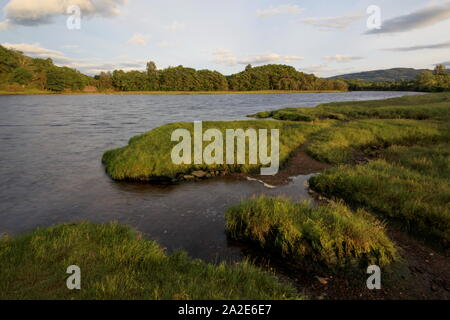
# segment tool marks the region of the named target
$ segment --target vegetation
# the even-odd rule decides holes
[[[88,223],[62,225],[39,230],[16,238],[4,237],[0,238],[0,299],[153,299],[262,299],[299,299],[292,287],[280,284],[274,276],[260,270],[246,262],[231,265],[225,264],[213,265],[188,258],[186,254],[180,252],[168,256],[156,242],[144,240],[135,232],[117,224],[96,225]],[[66,286],[66,268],[71,265],[78,265],[81,270],[81,290],[68,290]]]
[[[340,75],[333,77],[333,79],[354,80],[362,81],[367,82],[386,82],[405,81],[409,81],[413,80],[420,74],[425,72],[429,72],[432,70],[424,69],[402,68],[391,68],[393,69],[378,70],[362,72]]]
[[[339,119],[333,125],[320,129],[309,136],[306,149],[309,154],[318,160],[341,166],[331,169],[318,176],[311,179],[310,184],[313,189],[326,196],[342,199],[352,206],[361,207],[393,220],[399,221],[404,228],[416,235],[428,238],[448,249],[450,213],[448,207],[450,200],[450,147],[450,93],[424,94],[377,101],[341,102],[321,105],[316,108],[291,108],[264,112],[253,115],[262,118],[271,118],[294,121],[314,121],[318,123],[320,119]]]
[[[450,93],[438,93],[415,96],[407,96],[382,100],[366,101],[338,102],[319,105],[315,108],[286,108],[278,110],[262,112],[248,116],[260,118],[273,118],[279,120],[302,121],[311,121],[325,119],[353,120],[358,119],[414,119],[419,120],[432,119],[439,120],[448,119],[450,115]]]
[[[444,65],[437,65],[433,72],[429,70],[414,70],[414,72],[409,72],[407,77],[395,73],[392,79],[388,73],[387,78],[371,77],[372,76],[361,77],[350,75],[346,77],[349,90],[354,91],[366,90],[373,91],[412,91],[433,92],[450,91],[450,73],[446,70]],[[380,71],[384,74],[385,70]],[[412,75],[416,75],[413,78]]]
[[[205,92],[254,91],[272,90],[293,91],[347,91],[347,85],[344,81],[321,79],[311,75],[299,72],[292,67],[284,65],[270,65],[252,68],[248,67],[242,72],[235,75],[225,76],[216,71],[204,70],[197,70],[180,66],[158,70],[154,62],[148,62],[146,71],[133,70],[128,72],[121,70],[115,70],[111,73],[103,72],[93,77],[86,76],[71,68],[54,66],[52,59],[41,59],[24,56],[21,52],[10,50],[0,46],[0,91],[13,92],[26,92],[38,90],[44,90],[54,92],[68,91],[73,92],[87,91],[92,92],[111,92],[115,91],[126,92],[170,92],[175,91],[194,92],[201,91]]]
[[[235,159],[235,164],[189,165],[185,164],[175,165],[171,159],[172,148],[179,142],[171,142],[171,134],[177,129],[186,129],[190,131],[193,138],[193,123],[171,123],[130,139],[128,146],[106,152],[103,156],[103,162],[109,175],[115,180],[132,180],[145,181],[158,180],[162,178],[177,178],[197,170],[229,172],[254,172],[260,168],[262,164],[250,165],[248,159],[248,146],[246,150],[246,164],[237,164]],[[203,130],[205,131],[210,128],[219,129],[225,138],[225,130],[242,128],[244,130],[251,128],[256,129],[267,129],[269,134],[271,129],[280,129],[280,163],[286,161],[293,151],[303,143],[308,135],[321,128],[328,126],[330,122],[325,122],[316,125],[286,122],[264,121],[234,121],[230,122],[203,122]],[[210,142],[204,142],[205,147]],[[224,151],[226,146],[224,142]]]
[[[438,147],[415,147],[411,148],[394,146],[385,153],[386,158],[372,161],[365,165],[350,166],[346,165],[331,169],[310,180],[311,188],[327,196],[343,199],[349,204],[361,206],[392,219],[401,222],[402,227],[411,232],[429,239],[447,248],[450,242],[450,210],[448,205],[450,200],[450,180],[448,174],[450,168],[449,143]]]
[[[393,244],[384,233],[384,226],[363,210],[353,212],[344,205],[339,203],[326,206],[312,206],[306,202],[295,203],[289,200],[281,198],[269,198],[262,196],[244,202],[229,209],[226,215],[226,227],[232,238],[258,244],[261,248],[273,251],[289,261],[304,265],[312,262],[329,268],[366,267],[372,264],[387,266],[397,259],[397,254]]]
[[[94,79],[83,74],[73,69],[66,67],[59,67],[55,66],[50,58],[46,59],[32,58],[25,56],[20,52],[7,49],[0,45],[0,89],[6,91],[13,92],[30,91],[30,92],[46,90],[56,92],[61,92],[66,90],[77,91],[81,91],[87,86],[94,85]]]

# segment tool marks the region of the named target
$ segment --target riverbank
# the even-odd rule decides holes
[[[291,94],[314,93],[336,93],[347,92],[349,91],[329,90],[321,90],[299,91],[275,90],[247,91],[118,91],[96,92],[58,92],[42,90],[13,91],[0,91],[0,95],[225,95],[229,94],[233,95],[240,94]]]
[[[385,221],[389,222],[388,235],[394,239],[402,261],[397,270],[387,276],[393,281],[381,295],[366,295],[364,289],[353,290],[347,272],[329,273],[331,277],[322,282],[330,283],[333,276],[339,284],[348,283],[340,292],[336,286],[328,298],[351,297],[356,299],[355,293],[365,297],[391,298],[400,299],[404,297],[427,298],[448,296],[450,273],[443,267],[449,263],[448,253],[450,222],[448,202],[450,196],[449,173],[450,127],[450,93],[433,94],[376,101],[331,103],[313,108],[291,108],[257,114],[260,118],[274,117],[279,120],[266,123],[249,121],[249,125],[276,125],[283,133],[283,123],[293,131],[283,137],[290,145],[283,144],[286,150],[282,161],[285,165],[278,175],[271,177],[256,175],[245,167],[239,167],[223,172],[234,175],[249,176],[273,185],[289,183],[288,173],[300,172],[311,173],[312,168],[324,172],[310,179],[311,188],[316,191],[319,202],[333,203],[342,201],[355,211],[367,210],[369,216],[379,222]],[[280,234],[275,240],[273,231],[291,230],[298,223],[288,220],[288,210],[278,213],[276,221],[265,224],[258,217],[255,229],[242,228],[249,216],[258,212],[247,203],[233,208],[234,216],[242,215],[241,221],[233,223],[240,228],[232,228],[233,238],[247,241],[248,239],[266,254],[281,244],[276,255],[282,257],[282,264],[290,263],[297,249],[304,254],[306,244],[311,243],[308,237],[288,240],[287,234]],[[128,156],[114,160],[115,155],[110,153],[106,162],[113,161],[123,173],[133,154],[142,158],[144,148],[135,145],[137,140],[131,140],[129,146],[116,152]],[[423,262],[403,248],[415,247],[418,252],[429,252],[429,257],[439,257],[434,264],[430,258]],[[150,137],[163,127],[138,138],[147,144],[155,139]],[[342,234],[334,234],[329,241],[345,241]],[[403,291],[396,292],[394,283],[401,283],[402,290],[410,291],[409,295]],[[419,289],[412,289],[407,281],[415,281]],[[273,214],[272,210],[261,208],[262,212]],[[308,277],[309,270],[303,270],[302,277]],[[321,265],[330,268],[332,263],[328,262]],[[139,160],[132,167],[141,167]],[[232,123],[222,122],[220,128]],[[323,236],[324,229],[317,233]],[[209,171],[207,166],[201,170]],[[127,179],[126,175],[119,179]]]

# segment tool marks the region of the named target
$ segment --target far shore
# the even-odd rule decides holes
[[[123,91],[125,92],[119,91],[91,92],[58,92],[41,90],[19,91],[4,91],[0,90],[0,95],[214,95],[237,94],[290,94],[313,93],[343,93],[349,91],[331,90],[318,90],[298,91],[276,90],[248,91]]]

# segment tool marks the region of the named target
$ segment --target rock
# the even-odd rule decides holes
[[[329,284],[328,283],[328,278],[325,278],[317,276],[315,278],[323,285]]]
[[[192,174],[194,177],[201,178],[205,177],[208,174],[205,171],[200,170],[192,172]]]
[[[192,180],[196,178],[192,175],[185,175],[182,177],[186,180]]]

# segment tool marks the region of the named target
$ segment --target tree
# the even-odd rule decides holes
[[[248,64],[245,69],[245,71],[250,71],[252,69],[252,65],[250,64]]]
[[[29,83],[32,79],[32,73],[28,70],[24,68],[17,68],[13,73],[12,77],[12,81],[18,83],[22,85],[25,85]]]
[[[441,64],[437,65],[436,64],[434,71],[434,75],[445,75],[447,74],[445,65]]]

